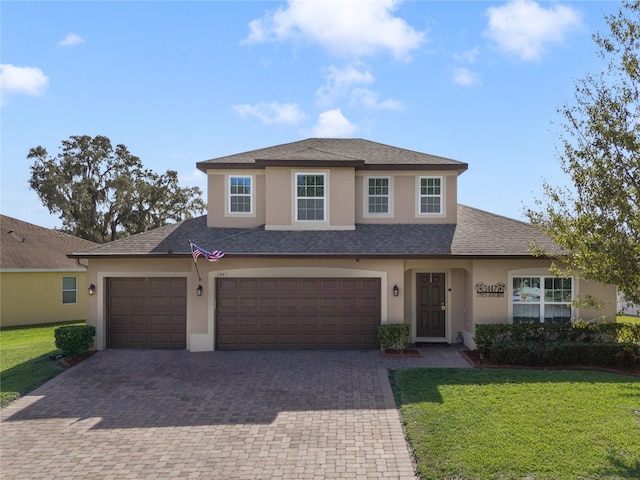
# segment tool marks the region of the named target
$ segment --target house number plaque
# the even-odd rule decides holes
[[[504,297],[506,286],[504,283],[490,284],[484,284],[483,282],[479,282],[475,285],[477,297]]]

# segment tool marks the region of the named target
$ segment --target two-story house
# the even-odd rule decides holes
[[[359,139],[317,139],[313,138],[205,161],[196,164],[208,176],[208,210],[207,215],[106,244],[72,256],[88,260],[88,282],[97,287],[88,307],[87,322],[97,327],[97,348],[136,347],[174,347],[192,350],[290,348],[375,348],[377,325],[406,322],[412,326],[412,342],[456,342],[460,338],[473,349],[474,326],[480,323],[517,322],[566,322],[573,318],[592,319],[615,315],[615,287],[549,274],[550,260],[532,257],[531,242],[551,245],[533,226],[457,203],[457,177],[468,169],[466,163]],[[580,295],[594,295],[607,302],[604,312],[577,308],[573,301]],[[193,259],[189,241],[205,249],[225,251],[226,255],[216,262]]]

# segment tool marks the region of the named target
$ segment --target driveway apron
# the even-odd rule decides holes
[[[3,479],[126,479],[205,478],[228,479],[324,479],[328,478],[415,479],[414,470],[388,380],[388,366],[428,366],[425,359],[383,359],[378,351],[253,351],[196,353],[166,350],[106,350],[77,365],[0,412],[0,472]],[[446,366],[467,366],[456,351],[445,360]]]

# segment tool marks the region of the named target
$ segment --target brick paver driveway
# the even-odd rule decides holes
[[[101,352],[1,410],[1,478],[110,479],[147,478],[286,479],[363,478],[414,479],[414,471],[388,381],[385,360],[375,351],[325,351],[211,352],[110,350]],[[391,361],[407,366],[425,364],[425,359]]]

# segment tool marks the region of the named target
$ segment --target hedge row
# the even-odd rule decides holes
[[[474,338],[479,353],[489,356],[493,343],[500,342],[568,342],[591,343],[640,343],[640,324],[607,322],[601,323],[579,321],[568,324],[534,323],[530,324],[491,324],[477,325]]]
[[[572,364],[621,366],[632,367],[640,364],[640,324],[606,322],[600,323],[579,321],[569,324],[489,324],[476,326],[475,341],[479,353],[497,363],[503,363],[523,365],[565,365]]]
[[[628,368],[640,366],[640,345],[635,343],[587,343],[565,342],[542,343],[538,342],[498,342],[493,346],[489,357],[492,362],[503,364],[534,366],[586,365],[597,366],[608,366]]]

